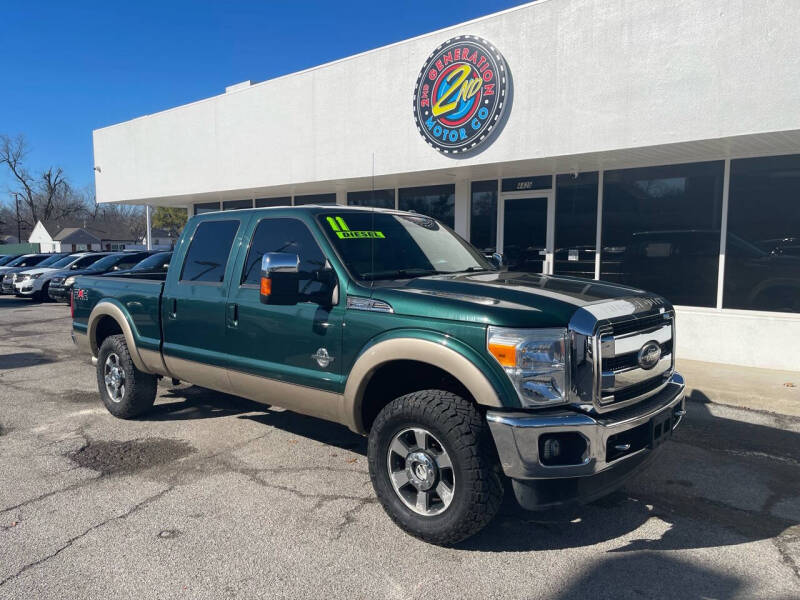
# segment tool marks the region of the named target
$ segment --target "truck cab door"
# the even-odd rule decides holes
[[[270,394],[281,394],[273,399],[275,404],[308,413],[292,401],[293,391],[311,388],[340,392],[343,385],[341,373],[341,351],[344,308],[334,292],[338,283],[323,252],[309,227],[300,218],[284,216],[265,216],[252,224],[253,233],[248,247],[242,249],[243,260],[231,285],[226,312],[226,353],[230,356],[231,368],[229,375],[234,393],[270,403]],[[300,303],[290,306],[261,304],[259,289],[262,256],[270,251],[297,254],[300,260]],[[287,386],[270,385],[270,381],[291,384]]]
[[[169,271],[162,299],[163,354],[166,367],[174,377],[224,392],[230,388],[226,373],[227,365],[225,354],[225,316],[227,292],[232,275],[234,259],[241,241],[241,218],[233,215],[220,215],[198,223],[186,248],[178,252]]]

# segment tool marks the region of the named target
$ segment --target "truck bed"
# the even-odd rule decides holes
[[[74,329],[79,332],[87,332],[88,319],[93,309],[101,299],[112,303],[120,309],[130,323],[135,342],[139,348],[159,352],[161,345],[161,322],[160,309],[164,280],[146,279],[127,276],[112,277],[98,276],[81,276],[76,279],[73,294],[74,315],[73,319]]]

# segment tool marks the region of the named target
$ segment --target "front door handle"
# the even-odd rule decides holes
[[[171,302],[172,303],[171,310],[171,318],[174,318],[173,319],[177,317],[177,299],[173,298]]]

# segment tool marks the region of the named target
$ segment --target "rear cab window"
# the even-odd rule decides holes
[[[212,285],[221,285],[224,280],[227,264],[231,253],[231,249],[239,227],[239,221],[229,219],[217,221],[205,221],[200,223],[195,230],[183,264],[179,281],[183,283],[190,283]]]

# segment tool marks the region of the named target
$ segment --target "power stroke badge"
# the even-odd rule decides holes
[[[452,38],[440,45],[428,58],[418,76],[414,93],[414,115],[418,130],[427,143],[444,154],[457,155],[474,151],[480,146],[490,141],[500,124],[509,99],[509,74],[504,58],[492,44],[477,36],[466,35]]]

